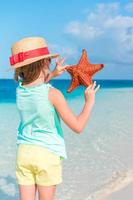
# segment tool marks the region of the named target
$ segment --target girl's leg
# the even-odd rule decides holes
[[[37,185],[38,190],[39,200],[54,200],[54,196],[56,189],[56,185],[49,186],[45,186]]]
[[[37,187],[34,183],[33,185],[19,185],[19,190],[20,200],[35,200],[36,191]]]

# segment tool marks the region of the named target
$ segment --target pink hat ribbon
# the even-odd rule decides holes
[[[47,47],[42,47],[44,48],[33,49],[35,50],[30,50],[25,52],[21,52],[10,57],[9,60],[10,58],[10,63],[11,65],[15,65],[17,63],[22,62],[27,59],[41,56],[49,54],[49,51]]]

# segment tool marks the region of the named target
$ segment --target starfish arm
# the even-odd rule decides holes
[[[102,64],[92,64],[88,71],[89,71],[90,75],[92,75],[99,71],[103,68],[104,65]]]
[[[73,68],[76,66],[74,65],[69,65],[71,66],[67,66],[65,69],[69,72],[73,71]]]
[[[80,84],[77,78],[75,77],[73,77],[71,81],[71,83],[68,90],[67,91],[67,92],[71,92],[80,85]]]
[[[79,66],[84,68],[84,66],[90,64],[89,60],[87,56],[87,53],[85,49],[83,49],[81,58],[80,59],[78,65],[81,65]]]

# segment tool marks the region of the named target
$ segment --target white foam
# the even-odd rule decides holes
[[[0,188],[3,192],[9,196],[15,196],[16,194],[15,184],[11,183],[9,183],[5,180],[7,179],[1,178],[0,181]]]
[[[110,181],[108,182],[107,182],[101,186],[101,188],[89,195],[85,200],[105,200],[105,198],[106,198],[111,194],[124,188],[129,184],[133,182],[133,170],[128,170],[126,171],[118,172],[114,174],[113,175]]]

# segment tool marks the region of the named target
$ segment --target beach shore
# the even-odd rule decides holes
[[[133,183],[130,184],[126,187],[121,190],[114,193],[105,200],[132,200],[133,198]]]

